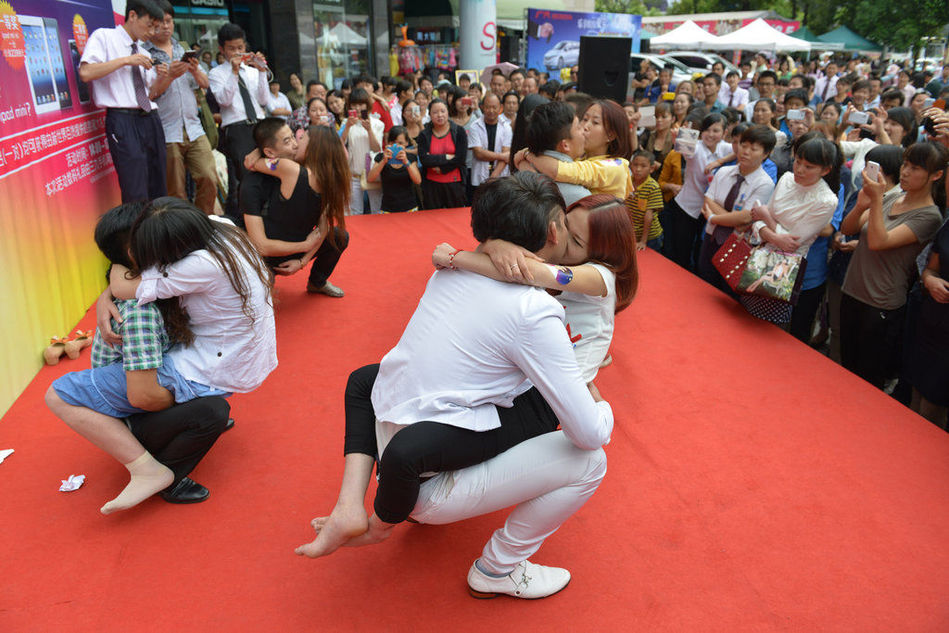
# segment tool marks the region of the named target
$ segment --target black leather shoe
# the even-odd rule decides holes
[[[205,501],[209,496],[209,490],[205,487],[189,478],[185,477],[175,485],[161,492],[161,497],[167,502],[175,504],[191,504]]]
[[[235,420],[232,418],[228,418],[224,431],[224,432],[228,431],[233,428],[235,424]]]

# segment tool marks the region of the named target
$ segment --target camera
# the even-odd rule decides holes
[[[849,122],[854,125],[863,125],[869,123],[869,113],[865,112],[855,111],[850,114],[849,118]]]
[[[790,121],[805,121],[805,115],[804,110],[800,109],[792,109],[787,112],[787,119]]]

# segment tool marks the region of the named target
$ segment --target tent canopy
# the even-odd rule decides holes
[[[719,37],[717,41],[705,47],[714,50],[751,50],[782,51],[808,51],[812,48],[809,42],[785,34],[770,26],[765,20],[759,18],[744,27],[726,35]]]
[[[881,52],[882,48],[854,32],[846,26],[843,25],[838,28],[818,36],[819,41],[830,44],[840,44],[845,50],[852,51]]]
[[[673,49],[700,50],[708,47],[719,40],[719,37],[704,30],[691,20],[686,20],[683,24],[664,34],[656,36],[650,39],[650,46],[659,49]]]

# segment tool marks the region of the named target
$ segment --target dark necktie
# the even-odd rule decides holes
[[[238,84],[245,111],[246,120],[251,123],[256,123],[258,119],[257,118],[255,109],[248,90],[242,76],[238,73]]]
[[[728,106],[730,108],[733,106],[734,98],[735,97],[734,92],[731,92],[731,93]]]
[[[131,70],[132,74],[132,80],[137,104],[139,108],[146,112],[151,112],[151,106],[139,66],[132,66]],[[134,41],[131,45],[131,49],[133,56],[139,53],[137,45]]]
[[[741,186],[744,181],[744,177],[739,173],[737,173],[735,182],[728,193],[723,204],[723,208],[728,212],[732,211]]]
[[[826,101],[827,95],[829,88],[831,80],[831,76],[825,76],[825,85],[822,93],[821,102]]]

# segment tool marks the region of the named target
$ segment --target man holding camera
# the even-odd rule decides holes
[[[270,99],[266,60],[260,52],[246,53],[246,37],[242,27],[228,22],[219,29],[218,40],[220,50],[226,61],[212,69],[209,75],[210,88],[219,106],[222,119],[220,145],[229,162],[229,168],[234,177],[229,189],[225,212],[233,218],[239,218],[238,205],[238,191],[240,180],[247,174],[243,164],[244,157],[254,149],[253,126],[265,117],[264,108]]]
[[[167,66],[168,71],[153,84],[150,96],[156,100],[165,138],[168,195],[187,199],[185,170],[190,171],[196,185],[194,205],[208,215],[213,214],[217,190],[217,178],[212,149],[198,115],[199,108],[194,93],[195,89],[208,89],[208,76],[200,69],[197,52],[191,51],[186,53],[181,45],[172,35],[174,31],[174,9],[168,0],[158,0],[157,4],[164,14],[162,23],[145,47],[156,62]]]
[[[150,0],[129,0],[126,4],[125,23],[114,28],[101,28],[94,31],[89,38],[80,60],[79,79],[91,84],[94,102],[98,107],[106,109],[105,131],[124,203],[147,200],[166,195],[165,163],[165,139],[155,103],[149,99],[149,88],[159,80],[159,69],[141,43],[154,32],[163,15],[161,10]]]

